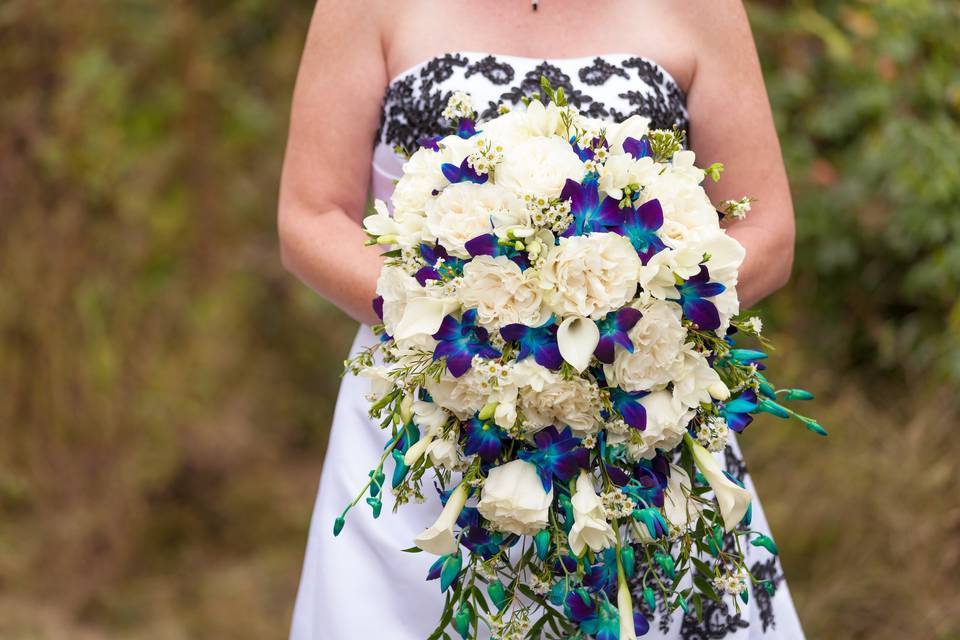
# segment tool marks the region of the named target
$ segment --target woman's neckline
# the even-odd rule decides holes
[[[538,57],[475,51],[446,51],[422,60],[400,71],[389,80],[387,84],[388,88],[406,77],[415,73],[432,62],[443,58],[447,56],[460,55],[467,57],[483,57],[492,56],[498,59],[502,59],[529,62],[543,62],[561,64],[579,63],[592,61],[598,58],[605,59],[615,58],[619,59],[634,58],[642,60],[656,67],[664,76],[665,80],[674,85],[684,95],[685,91],[670,72],[662,65],[655,60],[644,56],[631,53],[619,52],[570,57]]]

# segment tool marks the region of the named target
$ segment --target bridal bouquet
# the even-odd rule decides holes
[[[784,401],[811,398],[803,389],[775,390],[762,373],[764,352],[734,347],[735,336],[760,336],[759,318],[738,319],[737,274],[745,249],[725,232],[701,184],[707,174],[717,180],[722,167],[697,168],[678,131],[648,130],[648,119],[636,115],[616,124],[585,117],[544,81],[545,104],[538,98],[479,123],[468,94],[454,93],[443,114],[457,129],[445,138],[425,139],[407,161],[392,198],[392,214],[380,200],[364,224],[372,242],[388,248],[374,303],[381,342],[347,362],[349,370],[373,380],[372,414],[388,434],[385,450],[362,491],[334,523],[339,535],[348,510],[364,498],[378,517],[384,491],[392,490],[397,506],[423,498],[424,483],[439,492],[444,509],[407,551],[437,555],[426,579],[438,581],[447,603],[433,638],[447,638],[450,625],[462,638],[475,638],[483,624],[494,638],[636,638],[649,628],[633,592],[653,610],[658,597],[672,609],[700,612],[704,599],[747,598],[747,583],[772,590],[773,585],[751,576],[742,556],[744,543],[777,551],[771,539],[750,530],[750,493],[722,469],[714,454],[724,449],[730,431],[742,432],[757,411],[798,420],[816,433],[826,433],[815,421],[786,408]],[[750,199],[721,203],[723,213],[739,218],[750,208]]]

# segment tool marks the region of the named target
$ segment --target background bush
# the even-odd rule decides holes
[[[0,638],[285,638],[340,365],[354,325],[279,269],[273,214],[290,94],[312,2],[181,2],[6,0],[0,7],[0,307]],[[960,540],[956,384],[960,376],[960,73],[960,11],[955,1],[749,2],[795,195],[801,240],[794,280],[765,309],[781,378],[819,391],[817,413],[833,433],[826,442],[765,419],[752,428],[745,446],[781,547],[792,590],[811,638],[960,638]]]

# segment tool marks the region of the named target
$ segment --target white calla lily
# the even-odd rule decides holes
[[[692,454],[697,467],[706,478],[717,500],[724,522],[726,532],[733,530],[744,516],[751,503],[751,493],[733,482],[725,476],[716,458],[705,448],[694,440],[687,434],[684,439]]]
[[[587,367],[600,339],[599,329],[592,319],[573,316],[564,320],[558,328],[557,339],[559,350],[563,358],[580,373]]]
[[[450,495],[440,515],[435,523],[415,538],[415,545],[423,550],[438,556],[455,553],[459,546],[453,532],[453,528],[466,502],[468,489],[466,483],[461,483]]]
[[[692,488],[691,479],[684,469],[674,464],[670,464],[670,474],[667,487],[664,492],[664,514],[670,525],[685,530],[694,527],[702,509],[700,504],[690,499]]]
[[[404,310],[403,315],[396,327],[394,338],[402,340],[421,334],[432,335],[438,331],[445,316],[453,312],[458,306],[455,300],[448,298],[436,298],[425,296],[411,299]]]
[[[632,597],[629,586],[623,574],[622,567],[619,569],[617,601],[620,627],[619,640],[637,640],[634,618]]]

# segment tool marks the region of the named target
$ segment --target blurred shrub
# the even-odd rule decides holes
[[[834,0],[792,3],[750,2],[750,11],[795,195],[799,242],[790,313],[814,325],[821,349],[844,368],[864,367],[912,376],[931,368],[960,381],[960,77],[960,4],[951,0]]]

